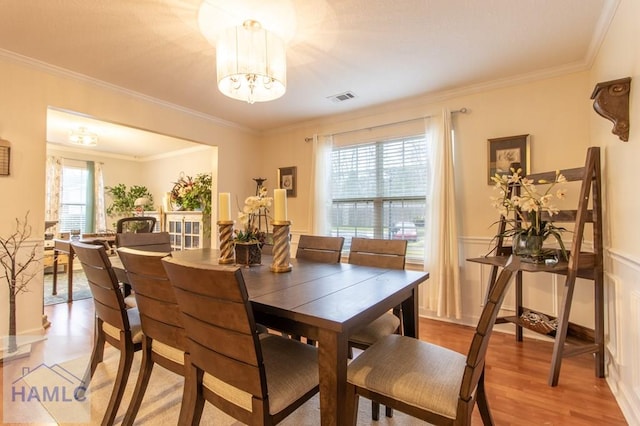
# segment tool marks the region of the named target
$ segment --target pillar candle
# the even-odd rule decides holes
[[[230,193],[219,193],[219,214],[218,221],[230,221],[231,219],[230,197]]]
[[[287,208],[286,189],[274,189],[274,221],[278,222],[287,221]]]

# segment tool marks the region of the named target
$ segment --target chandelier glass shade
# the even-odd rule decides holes
[[[243,25],[225,30],[218,38],[216,46],[217,78],[219,91],[230,98],[246,101],[249,103],[270,101],[282,97],[286,90],[286,55],[284,43],[278,36],[262,28],[259,22],[248,19]]]
[[[71,130],[69,137],[69,141],[74,144],[85,146],[97,146],[98,138],[97,134],[90,132],[84,127],[79,127],[78,130]]]

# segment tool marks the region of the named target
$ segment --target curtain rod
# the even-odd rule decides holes
[[[61,156],[57,158],[59,158],[63,160],[67,160],[83,162],[93,162],[99,164],[104,165],[104,162],[100,161],[90,160],[73,158]]]
[[[357,129],[349,130],[341,132],[333,133],[332,136],[341,135],[364,130],[368,130],[380,128],[395,125],[401,124],[433,117],[432,115],[427,115],[429,116],[424,116],[405,120],[396,122],[389,123]],[[464,114],[468,112],[468,110],[466,107],[462,107],[461,109],[455,110],[450,111],[450,113],[460,113]],[[304,141],[307,143],[313,141],[313,137],[305,137]]]

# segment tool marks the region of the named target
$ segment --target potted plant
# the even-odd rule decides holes
[[[9,323],[7,353],[5,355],[11,356],[18,352],[18,348],[16,336],[17,332],[16,313],[16,296],[21,293],[28,291],[27,286],[36,275],[31,268],[32,264],[40,260],[36,257],[38,245],[36,244],[30,248],[26,257],[22,254],[23,245],[28,242],[31,236],[32,229],[28,222],[28,218],[29,212],[27,212],[23,222],[16,218],[16,231],[7,237],[0,237],[0,278],[4,279],[8,287],[9,293]]]
[[[267,214],[273,199],[267,196],[267,189],[263,187],[259,191],[258,195],[247,197],[243,207],[238,216],[238,220],[242,227],[241,229],[235,229],[233,238],[235,249],[236,263],[248,266],[261,263],[261,247],[266,242],[267,233],[255,225],[259,215],[263,212]]]
[[[552,203],[554,198],[564,199],[566,190],[562,187],[556,189],[555,196],[552,191],[559,185],[566,182],[566,178],[558,171],[553,181],[540,180],[536,182],[521,175],[522,169],[511,168],[511,175],[502,175],[497,174],[490,179],[494,182],[494,187],[499,193],[499,197],[492,197],[492,204],[505,219],[508,229],[494,238],[511,237],[513,241],[513,253],[533,262],[544,262],[545,254],[543,247],[544,241],[550,236],[554,237],[559,245],[563,258],[567,260],[567,254],[561,234],[566,228],[555,226],[551,220],[543,220],[543,213],[547,213],[551,217],[558,212],[558,208]],[[509,189],[513,186],[520,187],[520,195],[514,195]],[[545,187],[545,191],[540,191],[540,187]]]
[[[141,208],[144,210],[154,210],[153,196],[145,186],[133,185],[129,190],[125,184],[119,184],[112,187],[105,187],[106,194],[110,196],[112,201],[110,205],[106,209],[107,215],[118,218],[131,216],[137,208],[141,207],[134,204],[137,199],[147,199],[147,203]],[[113,225],[115,229],[115,223]]]
[[[177,209],[188,211],[201,210],[206,214],[211,214],[211,200],[212,178],[211,174],[198,174],[194,177],[188,176],[182,174],[175,183],[171,191],[171,202],[175,205]]]

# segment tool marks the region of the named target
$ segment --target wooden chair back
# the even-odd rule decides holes
[[[170,240],[170,236],[168,232],[159,232],[137,233],[125,232],[116,234],[116,247],[126,247],[144,251],[167,253],[172,250]]]
[[[407,240],[396,240],[374,239],[352,237],[351,246],[348,261],[347,263],[365,266],[369,266],[392,269],[404,269],[406,256],[407,244]]]
[[[183,321],[192,365],[230,385],[253,396],[255,411],[268,412],[268,397],[262,352],[252,309],[240,267],[194,264],[166,257],[162,261],[174,289],[175,295],[183,315]],[[220,401],[211,401],[224,411],[235,410],[233,404],[220,398]]]
[[[326,263],[340,263],[341,253],[344,243],[344,237],[315,236],[311,235],[301,235],[298,244],[296,254],[296,258],[309,260]]]
[[[171,253],[143,251],[126,247],[117,249],[118,254],[127,273],[128,281],[134,291],[141,322],[142,329],[145,336],[182,351],[186,352],[186,339],[180,311],[170,282],[165,271],[161,260]]]
[[[137,217],[127,217],[119,219],[116,223],[116,233],[132,232],[139,233],[146,233],[153,232],[156,222],[157,221],[155,217],[143,216]]]
[[[520,260],[517,256],[511,256],[499,275],[495,283],[489,290],[489,294],[477,324],[475,332],[467,355],[466,366],[460,390],[458,405],[458,418],[467,418],[468,410],[473,410],[474,395],[481,377],[484,372],[485,357],[494,325],[513,275],[519,270]]]
[[[113,270],[109,258],[103,245],[88,244],[77,242],[72,243],[75,254],[82,265],[85,274],[94,300],[96,316],[104,322],[109,324],[121,330],[130,330],[123,294],[120,289],[119,283]]]

